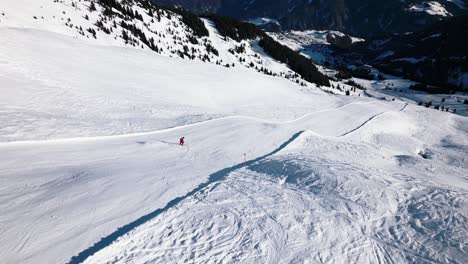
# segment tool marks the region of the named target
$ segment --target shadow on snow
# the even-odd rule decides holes
[[[183,196],[173,199],[165,206],[139,218],[134,221],[119,228],[114,232],[103,238],[92,246],[84,250],[77,255],[72,257],[68,263],[71,264],[82,263],[89,257],[108,246],[122,236],[126,234],[135,228],[147,222],[174,207],[188,197],[193,195],[214,182],[222,180],[230,173],[243,167],[248,166],[263,159],[275,154],[282,150],[302,134],[305,131],[300,131],[292,136],[289,140],[285,142],[275,150],[263,156],[235,165],[231,167],[225,168],[210,175],[208,181],[199,185],[199,186]]]

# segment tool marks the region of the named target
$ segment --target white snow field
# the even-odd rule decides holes
[[[361,263],[465,263],[468,258],[468,118],[412,105],[401,101],[389,102],[370,98],[329,95],[313,87],[302,87],[284,78],[268,76],[243,67],[227,68],[211,64],[168,57],[155,52],[77,38],[49,25],[37,27],[15,20],[18,24],[0,25],[0,263]],[[212,43],[218,47],[226,44],[213,38],[216,32],[210,27]],[[186,136],[186,146],[178,146],[178,138]],[[275,61],[264,60],[273,67],[280,67]]]
[[[277,120],[286,120],[296,118],[313,111],[341,106],[351,99],[337,99],[315,91],[302,91],[295,84],[282,78],[263,76],[245,68],[235,68],[231,70],[215,65],[161,56],[152,52],[127,48],[96,46],[53,33],[27,29],[0,29],[0,79],[2,83],[0,100],[1,112],[0,141],[29,140],[119,134],[155,130],[228,115],[248,115]],[[316,94],[320,100],[313,97],[306,94]],[[35,43],[34,48],[30,48],[28,43]]]

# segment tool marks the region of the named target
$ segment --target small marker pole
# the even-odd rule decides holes
[[[246,168],[247,166],[246,157],[246,153],[244,153],[244,161]]]

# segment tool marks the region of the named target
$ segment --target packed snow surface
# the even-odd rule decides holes
[[[302,87],[283,78],[268,76],[243,67],[227,68],[211,64],[168,57],[151,51],[88,41],[46,26],[39,28],[20,22],[0,27],[0,252],[2,263],[269,263],[463,263],[468,257],[467,239],[468,195],[468,118],[417,106],[401,101],[385,101],[369,98],[328,95],[313,87]],[[220,47],[228,44],[218,41],[215,29],[210,28],[210,41]],[[178,146],[180,136],[186,136],[186,146]],[[265,60],[275,67],[282,67],[274,61]]]

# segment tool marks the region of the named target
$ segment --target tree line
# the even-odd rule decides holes
[[[253,24],[241,21],[228,17],[210,14],[205,16],[213,21],[216,25],[216,27],[221,35],[238,41],[259,38],[259,45],[273,58],[289,66],[292,70],[296,72],[305,80],[312,83],[315,83],[321,86],[331,86],[328,77],[321,73],[313,62],[309,59],[305,57],[298,52],[293,50],[288,47],[281,44],[272,38],[270,36]]]

